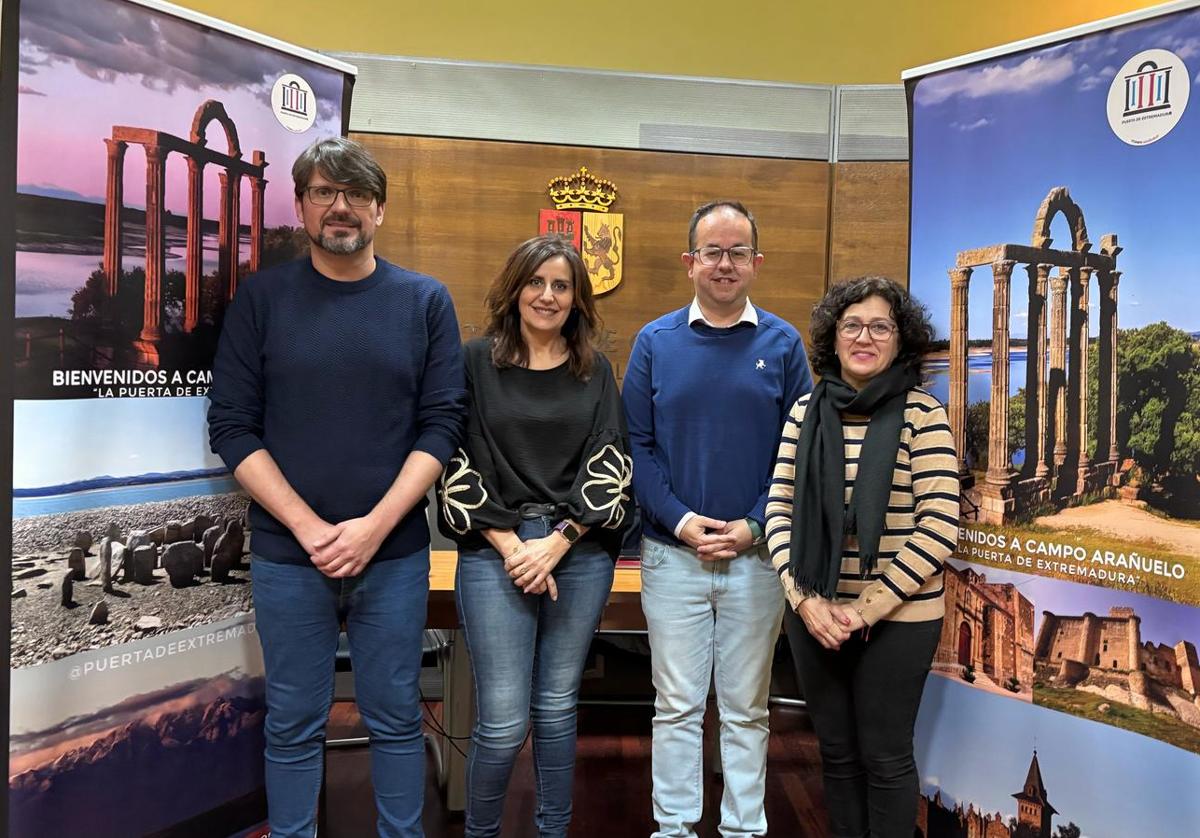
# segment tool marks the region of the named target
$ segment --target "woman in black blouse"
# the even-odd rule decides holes
[[[539,836],[566,836],[570,819],[576,736],[576,699],[587,650],[609,592],[622,532],[632,513],[630,497],[631,461],[617,387],[608,361],[592,344],[599,326],[586,267],[569,242],[553,235],[529,239],[514,251],[489,291],[486,304],[490,322],[485,336],[465,344],[469,408],[465,446],[451,459],[439,487],[443,531],[460,544],[455,597],[477,687],[477,717],[467,769],[466,836],[499,836],[504,798],[513,764],[532,718],[534,766],[538,799],[535,820]]]

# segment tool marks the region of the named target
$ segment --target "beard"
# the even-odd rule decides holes
[[[373,235],[364,234],[360,225],[356,232],[346,235],[328,235],[322,231],[317,236],[309,235],[310,240],[314,245],[331,254],[338,255],[351,255],[364,249],[373,240]],[[326,220],[344,223],[354,220],[340,217]]]

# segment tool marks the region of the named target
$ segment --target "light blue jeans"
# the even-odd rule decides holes
[[[502,558],[491,548],[460,552],[455,589],[460,621],[469,650],[476,689],[477,716],[467,766],[466,837],[487,838],[500,835],[504,802],[513,765],[532,721],[532,741],[536,796],[535,827],[540,838],[566,838],[571,817],[577,730],[576,705],[587,653],[612,585],[614,566],[611,557],[594,541],[583,540],[572,547],[552,572],[559,596],[523,594],[504,570]],[[547,536],[555,521],[547,516],[523,520],[516,534],[523,540]]]
[[[272,562],[255,555],[251,563],[257,631],[263,649],[266,678],[266,789],[272,838],[310,838],[316,834],[316,809],[322,777],[325,730],[333,695],[335,659],[342,617],[348,634],[358,710],[370,735],[371,769],[378,815],[377,834],[389,838],[417,838],[423,834],[422,822],[425,762],[419,700],[419,680],[429,578],[429,549],[425,548],[405,557],[369,563],[360,576],[330,580],[313,566]]]
[[[652,732],[653,815],[659,826],[653,838],[682,838],[695,835],[694,827],[703,814],[702,725],[710,682],[715,682],[719,722],[719,743],[724,782],[719,830],[722,836],[765,836],[767,828],[764,806],[766,756],[769,735],[768,700],[771,664],[784,608],[782,589],[764,549],[754,548],[731,560],[701,561],[692,549],[645,538],[642,557],[642,605],[648,624],[654,686],[657,692]]]

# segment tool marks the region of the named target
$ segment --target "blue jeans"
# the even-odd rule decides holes
[[[539,836],[566,836],[571,816],[577,728],[576,711],[578,691],[587,652],[612,584],[614,568],[611,557],[593,542],[583,541],[571,548],[552,573],[558,588],[558,601],[552,601],[548,594],[528,595],[515,586],[504,569],[501,557],[492,549],[460,552],[455,589],[460,623],[468,646],[475,683],[477,714],[468,761],[465,836],[499,836],[504,800],[514,761],[524,741],[532,715],[534,768],[537,803],[535,822]],[[548,535],[554,519],[539,517],[523,521],[516,533],[523,541]]]
[[[691,836],[703,812],[702,725],[710,683],[715,683],[719,723],[719,743],[724,783],[719,830],[722,836],[766,835],[767,827],[764,806],[770,668],[784,608],[783,590],[763,548],[752,548],[731,560],[701,561],[692,549],[645,538],[642,556],[642,604],[649,632],[653,682],[657,692],[652,730],[653,813],[658,825],[655,838]]]
[[[357,706],[370,736],[372,775],[378,812],[377,834],[391,838],[423,835],[424,752],[419,701],[419,679],[428,590],[429,552],[427,548],[406,557],[371,563],[358,577],[330,580],[311,565],[284,564],[254,557],[251,563],[257,628],[263,650],[266,675],[266,788],[272,838],[311,838],[315,833],[317,800],[322,779],[325,730],[334,690],[334,662],[341,622],[344,616],[351,652]]]

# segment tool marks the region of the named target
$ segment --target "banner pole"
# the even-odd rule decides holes
[[[0,486],[12,486],[13,444],[13,357],[11,353],[15,302],[15,210],[16,172],[18,34],[19,0],[0,0],[0,143],[0,225],[0,333],[9,341],[10,353],[5,353],[7,360],[0,364]],[[0,594],[0,669],[8,673],[11,655],[12,526],[11,493],[6,490],[0,493],[0,547],[3,551],[3,590]],[[3,699],[0,703],[0,729],[7,769],[9,749],[10,689],[9,678],[3,678]],[[0,795],[0,834],[8,835],[9,812],[7,779]]]

